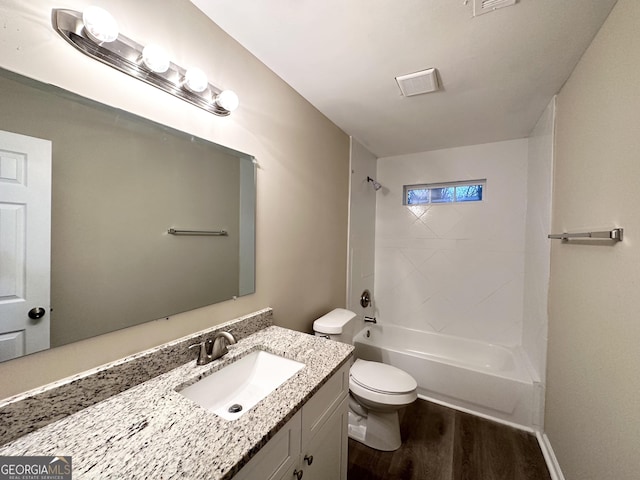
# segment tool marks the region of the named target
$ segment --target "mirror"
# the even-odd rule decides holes
[[[50,347],[54,347],[252,293],[255,289],[255,169],[253,157],[4,70],[0,70],[0,130],[9,137],[0,137],[0,360],[4,360]],[[11,192],[28,185],[35,175],[28,170],[34,162],[27,152],[23,155],[10,145],[13,137],[27,141],[49,140],[51,149],[50,274],[39,275],[50,278],[50,302],[30,298],[29,278],[35,270],[47,272],[47,265],[28,266],[36,256],[27,251],[34,239],[27,232],[35,206],[15,207],[21,202],[10,199]],[[197,234],[173,235],[167,232],[172,228],[193,231]],[[34,243],[47,245],[46,232]],[[226,236],[200,233],[224,231]]]

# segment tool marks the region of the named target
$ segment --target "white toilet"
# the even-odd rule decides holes
[[[350,368],[349,379],[350,398],[349,405],[349,437],[377,450],[390,451],[398,449],[401,445],[398,410],[412,403],[417,397],[417,382],[409,374],[393,366],[377,362],[356,359]],[[316,335],[342,342],[352,344],[357,315],[349,310],[338,308],[315,320],[313,327]]]

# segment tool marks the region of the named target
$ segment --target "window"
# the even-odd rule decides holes
[[[450,182],[434,184],[408,185],[404,185],[404,205],[435,204],[483,201],[483,192],[486,185],[486,179],[478,180],[455,182]]]

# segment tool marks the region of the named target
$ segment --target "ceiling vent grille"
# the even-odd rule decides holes
[[[435,68],[431,68],[426,70],[416,72],[401,76],[395,77],[402,94],[407,97],[434,92],[440,89],[437,72]]]
[[[473,0],[473,15],[476,16],[492,12],[500,8],[511,6],[515,4],[517,0]]]

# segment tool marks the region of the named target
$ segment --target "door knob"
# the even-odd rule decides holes
[[[41,307],[33,307],[28,313],[28,317],[34,320],[38,320],[44,316],[46,312],[45,308]]]

